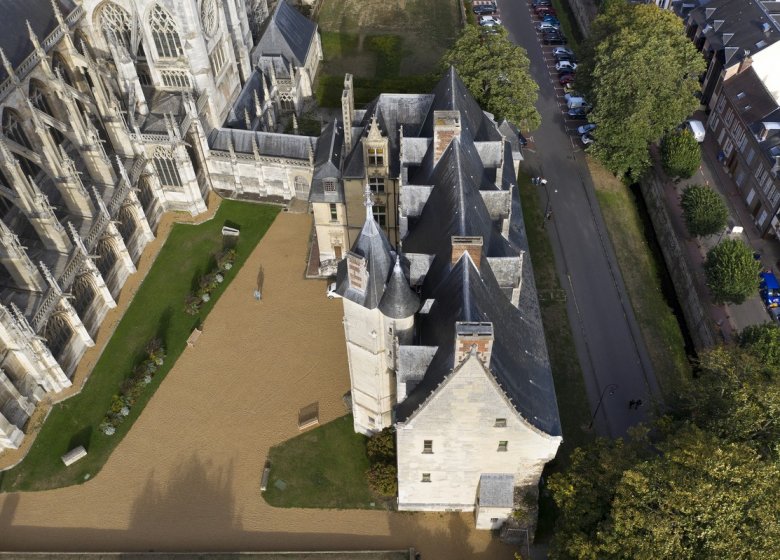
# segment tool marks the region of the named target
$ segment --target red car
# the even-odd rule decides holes
[[[538,6],[534,8],[534,10],[536,15],[541,18],[547,15],[551,15],[555,16],[558,14],[554,8],[547,6]]]
[[[563,74],[559,79],[559,83],[564,86],[573,83],[575,78],[573,74]]]

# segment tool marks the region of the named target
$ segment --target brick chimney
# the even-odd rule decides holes
[[[484,363],[486,367],[489,367],[491,359],[494,337],[493,324],[490,322],[456,322],[455,357],[455,364],[456,366],[464,360],[473,352]]]
[[[347,266],[347,274],[350,287],[354,288],[362,292],[365,292],[367,285],[368,275],[366,259],[350,251],[346,254]]]
[[[483,238],[480,236],[470,237],[472,236],[451,236],[452,251],[451,256],[451,264],[456,264],[463,254],[467,252],[475,264],[478,269],[481,261],[481,255],[483,243]]]
[[[433,133],[434,155],[434,166],[438,161],[443,153],[449,145],[453,138],[460,136],[461,128],[461,116],[459,111],[434,111],[434,128]]]

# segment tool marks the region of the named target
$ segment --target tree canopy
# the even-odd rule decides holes
[[[754,259],[752,250],[745,243],[738,239],[726,239],[708,251],[704,267],[708,285],[716,303],[742,303],[750,296],[757,293],[759,282],[760,263]]]
[[[671,131],[664,136],[661,146],[662,163],[663,167],[667,174],[673,177],[688,178],[692,177],[701,164],[701,154],[699,144],[691,132],[687,129]]]
[[[688,231],[695,236],[709,236],[724,231],[727,225],[728,213],[726,205],[717,193],[708,187],[700,185],[691,185],[684,190],[681,202],[684,217]]]
[[[535,107],[538,94],[538,86],[529,73],[530,63],[525,50],[511,42],[503,28],[498,29],[496,33],[483,35],[477,27],[468,24],[463,30],[455,43],[442,59],[443,69],[453,65],[463,81],[482,108],[492,113],[499,119],[507,119],[523,130],[532,130],[538,127],[542,119]]]
[[[602,11],[594,20],[576,86],[584,89],[594,104],[591,121],[599,125],[594,134],[597,140],[591,147],[591,152],[617,175],[627,174],[635,181],[650,165],[648,146],[676,127],[697,108],[699,102],[695,95],[700,89],[698,78],[706,67],[702,56],[685,34],[682,20],[672,12],[651,4],[634,4],[619,0],[608,0],[603,6]]]

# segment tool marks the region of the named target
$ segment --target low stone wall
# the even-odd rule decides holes
[[[706,301],[698,291],[686,256],[676,234],[663,198],[663,185],[654,174],[641,182],[641,189],[665,262],[673,283],[694,346],[698,350],[713,346],[720,342],[716,328],[706,309]]]
[[[591,22],[596,16],[598,12],[598,8],[594,0],[561,0],[567,3],[584,38],[589,37],[590,26]]]

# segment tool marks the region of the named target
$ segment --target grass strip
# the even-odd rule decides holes
[[[214,218],[200,225],[176,224],[150,270],[101,355],[81,393],[54,406],[24,460],[11,470],[0,473],[0,489],[4,491],[42,490],[82,483],[98,473],[114,449],[129,430],[186,346],[186,341],[192,331],[208,314],[274,220],[279,211],[276,207],[224,200]],[[164,363],[157,371],[151,383],[133,406],[129,415],[112,436],[105,436],[98,428],[122,382],[144,357],[144,346],[152,337],[160,337],[168,354]],[[212,293],[210,301],[204,304],[196,317],[184,313],[184,299],[197,286],[199,278],[214,268],[214,254],[222,248],[221,228],[225,225],[240,229],[240,237],[236,247],[236,259],[232,268],[222,273],[225,279]],[[77,445],[84,445],[89,455],[69,467],[65,467],[59,457]]]

